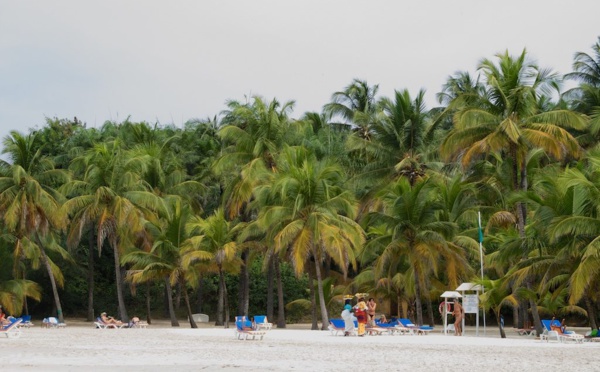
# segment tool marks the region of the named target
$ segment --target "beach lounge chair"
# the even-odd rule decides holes
[[[593,330],[586,332],[586,334],[584,336],[584,341],[589,342],[600,342],[600,332],[597,330]]]
[[[23,315],[20,317],[16,319],[21,319],[21,323],[19,324],[19,328],[25,327],[28,328],[34,325],[31,321],[31,316],[29,315]]]
[[[401,325],[397,319],[387,323],[383,323],[378,320],[375,321],[375,325],[380,328],[388,332],[389,334],[393,335],[397,333],[400,334],[406,334],[411,333],[409,329]]]
[[[42,324],[44,326],[47,328],[65,328],[67,324],[59,322],[57,318],[55,317],[49,317],[43,319]]]
[[[272,327],[272,323],[268,322],[267,317],[268,316],[262,315],[256,315],[255,317],[254,315],[254,320],[255,326],[257,330],[262,330],[262,329],[266,330],[270,330]]]
[[[548,342],[551,339],[555,339],[560,342],[573,341],[577,343],[583,343],[585,337],[572,331],[568,331],[564,330],[564,324],[563,324],[554,318],[550,320],[546,319],[541,321],[544,328],[544,333],[540,336],[540,340]]]
[[[256,339],[262,340],[267,331],[263,330],[258,330],[254,327],[252,322],[248,321],[244,316],[237,316],[236,319],[236,325],[235,334],[237,335],[237,339],[243,339],[248,340],[251,336],[253,340]]]
[[[330,330],[331,334],[332,335],[337,336],[340,332],[343,336],[345,332],[345,321],[342,319],[336,318],[338,319],[330,319],[328,329]],[[354,322],[354,328],[351,332],[356,335],[358,324],[356,320]]]
[[[10,324],[3,326],[0,330],[0,334],[4,334],[8,338],[19,338],[21,334],[21,330],[19,327],[22,321],[21,319],[14,319]]]
[[[381,327],[376,324],[372,325],[367,324],[365,328],[365,333],[369,335],[381,335],[384,333],[392,334],[395,329],[392,327]]]
[[[408,329],[409,330],[409,334],[416,335],[426,335],[433,330],[433,327],[427,326],[418,326],[413,323],[409,319],[403,318],[399,318],[398,320],[402,326]]]
[[[117,329],[126,328],[129,326],[125,323],[116,324],[114,323],[107,323],[103,321],[101,317],[98,317],[94,323],[95,328],[100,329]]]

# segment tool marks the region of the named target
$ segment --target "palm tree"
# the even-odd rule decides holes
[[[134,283],[142,283],[158,279],[165,279],[168,291],[169,310],[171,318],[172,326],[179,326],[174,311],[172,296],[169,289],[175,284],[179,284],[183,293],[191,328],[198,328],[193,318],[187,288],[189,283],[193,286],[198,283],[198,274],[196,265],[198,261],[213,259],[213,254],[204,251],[195,249],[190,243],[185,228],[191,216],[190,206],[186,205],[177,197],[169,197],[167,203],[168,207],[167,214],[164,218],[153,223],[148,222],[147,227],[154,239],[151,252],[137,251],[130,252],[122,258],[122,262],[134,264],[128,278]]]
[[[163,210],[163,203],[161,199],[146,189],[141,177],[144,172],[146,164],[137,157],[131,157],[120,148],[118,142],[106,142],[97,145],[82,156],[74,160],[73,167],[82,169],[84,173],[83,180],[72,182],[63,189],[67,195],[76,195],[64,203],[64,211],[72,216],[73,222],[70,229],[68,238],[71,245],[78,244],[86,227],[95,233],[97,247],[100,253],[106,241],[113,250],[119,317],[125,321],[128,319],[122,288],[120,255],[135,245],[135,241],[140,239],[144,241],[144,223],[155,219],[155,211]]]
[[[326,307],[321,269],[322,263],[329,257],[346,273],[349,266],[355,266],[354,252],[364,241],[364,233],[358,224],[352,219],[355,215],[357,205],[351,193],[343,189],[344,176],[341,168],[323,161],[319,161],[305,149],[287,147],[278,159],[279,168],[272,183],[261,186],[257,191],[257,204],[261,206],[258,219],[259,223],[267,234],[267,241],[273,241],[275,253],[286,252],[298,275],[304,272],[307,260],[314,258],[323,330],[328,326],[328,315]]]
[[[549,155],[558,160],[581,156],[581,149],[576,140],[565,128],[583,130],[587,124],[584,117],[569,110],[540,111],[539,104],[543,94],[557,84],[557,78],[548,70],[541,69],[526,59],[525,49],[520,56],[514,58],[506,53],[497,55],[498,64],[485,58],[478,67],[484,74],[486,91],[476,104],[463,104],[462,100],[457,99],[453,102],[458,106],[454,119],[455,125],[442,144],[442,154],[448,159],[459,159],[465,168],[480,156],[496,153],[512,161],[512,186],[514,190],[528,190],[526,159],[528,151],[533,148],[541,148]],[[524,204],[518,204],[517,209],[519,220],[519,231],[524,231],[526,213]]]
[[[3,310],[13,314],[21,314],[24,307],[26,298],[31,298],[39,302],[41,299],[41,287],[36,283],[30,280],[14,279],[11,280],[0,282],[0,302],[3,306]]]
[[[284,143],[295,136],[294,126],[288,116],[294,105],[293,101],[287,102],[282,105],[277,99],[273,99],[269,104],[260,97],[254,96],[252,104],[244,104],[234,101],[228,102],[229,110],[224,112],[223,125],[218,134],[227,145],[222,154],[215,162],[213,169],[218,176],[234,174],[232,179],[225,182],[228,186],[223,194],[223,202],[225,210],[229,219],[240,217],[243,222],[250,222],[252,211],[246,207],[253,197],[253,190],[259,185],[265,181],[265,176],[276,171],[277,165],[275,160]],[[248,271],[250,252],[246,249],[242,254],[243,262],[242,271],[240,277],[240,313],[246,314],[248,310],[249,298],[249,280]],[[279,302],[279,308],[283,310],[284,304]],[[284,294],[280,294],[278,298],[282,298]]]
[[[567,109],[543,111],[540,108],[544,95],[559,84],[556,75],[528,61],[526,51],[524,51],[515,59],[506,52],[497,55],[498,63],[485,59],[480,62],[479,69],[484,75],[485,92],[475,104],[471,102],[467,104],[458,99],[454,101],[457,110],[454,116],[454,128],[449,132],[442,145],[442,154],[448,159],[459,159],[465,168],[483,155],[497,154],[512,163],[511,177],[513,191],[528,191],[527,158],[528,152],[535,148],[541,148],[551,157],[561,160],[580,157],[581,149],[576,139],[566,129],[584,130],[586,126],[586,118]],[[525,203],[517,202],[515,206],[519,233],[524,239],[527,213]],[[537,331],[541,332],[542,328],[534,301],[529,301]],[[531,283],[526,279],[525,285],[531,288]]]
[[[569,101],[574,110],[591,116],[590,127],[590,131],[592,135],[591,144],[596,144],[600,131],[600,36],[597,42],[592,47],[592,53],[576,52],[574,59],[573,68],[574,72],[569,73],[565,75],[566,78],[580,82],[579,86],[568,91],[564,95]]]
[[[439,191],[432,179],[426,179],[413,185],[406,179],[400,179],[382,192],[380,196],[385,207],[382,211],[374,212],[367,215],[365,223],[378,228],[379,232],[369,244],[382,252],[374,263],[375,275],[379,277],[391,277],[400,270],[405,269],[411,273],[414,290],[417,324],[423,324],[422,307],[422,299],[428,291],[426,278],[432,273],[437,276],[442,263],[452,283],[458,281],[466,265],[464,250],[450,241],[457,227],[455,222],[440,220],[439,215],[444,209],[444,205],[438,197]]]
[[[427,150],[426,143],[431,143],[433,131],[430,125],[424,99],[425,92],[421,90],[413,100],[407,90],[401,91],[395,91],[394,100],[383,98],[378,102],[381,112],[373,122],[370,128],[371,135],[368,139],[362,138],[355,133],[348,138],[347,147],[350,152],[357,151],[366,153],[368,158],[362,173],[357,177],[361,180],[370,180],[371,185],[375,180],[385,184],[399,177],[408,177],[412,183],[423,177],[428,166],[423,163]]]
[[[189,237],[186,243],[198,250],[209,252],[212,256],[207,269],[218,273],[219,277],[219,281],[216,325],[225,325],[225,329],[229,327],[229,310],[227,289],[225,281],[225,272],[237,270],[240,262],[237,254],[244,246],[236,241],[237,236],[245,224],[227,221],[223,209],[218,209],[212,215],[205,219],[197,216],[192,216],[189,221],[186,227],[186,232]]]
[[[57,285],[62,285],[62,274],[59,268],[47,254],[47,249],[58,251],[66,259],[68,255],[50,236],[53,230],[62,230],[66,225],[66,215],[60,212],[60,204],[63,198],[61,194],[53,188],[68,180],[68,174],[61,170],[55,170],[51,161],[41,155],[40,149],[36,149],[36,140],[35,135],[22,136],[19,132],[13,131],[3,141],[4,146],[3,153],[8,154],[12,164],[0,160],[0,217],[6,228],[13,237],[15,245],[14,255],[16,259],[26,258],[32,260],[35,267],[40,260],[47,272],[50,281],[59,320],[64,321]]]
[[[324,105],[324,111],[333,117],[338,116],[347,122],[337,124],[344,125],[352,124],[355,118],[356,113],[371,114],[375,113],[376,109],[376,97],[378,90],[378,85],[370,86],[365,80],[353,79],[352,83],[346,87],[343,91],[339,91],[332,94],[331,103]]]

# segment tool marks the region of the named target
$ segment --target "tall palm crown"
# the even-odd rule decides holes
[[[274,242],[275,252],[287,252],[298,274],[304,272],[306,261],[312,257],[316,263],[317,284],[320,297],[321,313],[324,325],[328,324],[327,311],[324,303],[322,278],[320,272],[321,263],[327,256],[332,258],[345,272],[349,266],[355,263],[355,251],[362,244],[364,239],[362,230],[358,224],[352,220],[356,213],[357,205],[352,195],[342,187],[344,180],[341,168],[323,161],[319,161],[304,148],[285,148],[279,159],[280,169],[274,176],[273,182],[266,183],[256,191],[257,198],[256,202],[263,206],[260,212],[258,221],[267,232],[267,239]]]
[[[62,286],[63,277],[60,269],[47,254],[45,250],[53,250],[59,252],[65,259],[69,255],[52,239],[46,239],[55,230],[61,230],[66,227],[67,219],[65,214],[61,210],[60,205],[64,198],[55,188],[69,179],[68,173],[63,170],[55,170],[51,160],[42,156],[37,144],[35,135],[22,136],[19,132],[14,131],[2,141],[4,145],[3,153],[8,154],[13,165],[3,161],[0,167],[0,218],[15,245],[14,249],[15,263],[24,258],[31,259],[34,268],[38,266],[40,261],[46,268],[52,288],[59,319],[64,320],[57,287],[57,283]],[[15,273],[17,277],[21,278],[21,273]]]
[[[485,58],[480,64],[479,69],[484,75],[485,92],[475,103],[467,102],[459,96],[450,104],[458,110],[454,116],[454,126],[442,144],[441,153],[448,159],[460,159],[464,168],[484,154],[496,153],[513,160],[513,185],[515,189],[526,187],[526,176],[522,174],[527,152],[533,148],[542,148],[549,155],[557,159],[581,156],[581,149],[576,140],[567,130],[571,128],[582,130],[587,126],[585,118],[569,110],[541,111],[539,104],[542,96],[551,92],[558,84],[557,77],[548,70],[541,69],[526,59],[525,49],[519,56],[514,58],[506,53],[497,55],[497,64]]]
[[[288,116],[293,108],[294,102],[290,101],[282,105],[275,98],[268,104],[260,97],[254,97],[253,104],[244,104],[234,101],[228,103],[230,110],[226,111],[222,123],[226,125],[220,129],[218,134],[227,145],[221,157],[215,161],[213,168],[218,175],[225,175],[227,170],[232,170],[235,178],[230,184],[230,188],[225,192],[225,197],[228,216],[233,218],[241,213],[243,207],[252,199],[252,191],[260,181],[258,174],[265,169],[273,171],[278,167],[275,160],[276,155],[293,133],[291,123]]]

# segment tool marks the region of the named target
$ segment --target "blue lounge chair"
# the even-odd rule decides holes
[[[245,316],[237,316],[235,324],[236,322],[235,334],[238,339],[243,339],[248,340],[251,336],[253,340],[257,338],[261,341],[266,333],[266,330],[257,330],[252,322],[248,321]]]
[[[265,329],[266,330],[270,330],[272,327],[272,323],[268,322],[267,317],[268,316],[262,315],[256,315],[255,317],[254,315],[254,320],[255,326],[257,330]]]
[[[21,324],[20,322],[19,327],[26,327],[28,328],[34,325],[33,324],[31,321],[31,316],[29,315],[23,315],[20,317],[16,319],[21,319]]]
[[[11,324],[5,325],[0,329],[0,334],[5,334],[7,338],[19,338],[21,334],[21,330],[20,330],[19,326],[22,322],[22,320],[20,319],[13,319],[15,320],[10,323]]]
[[[410,333],[414,335],[427,335],[429,332],[433,330],[433,327],[429,326],[418,326],[413,323],[409,319],[403,318],[399,318],[398,320],[402,326],[408,329],[409,329]]]
[[[345,321],[342,319],[337,318],[339,319],[330,319],[329,322],[330,323],[328,327],[332,335],[336,335],[341,332],[342,336],[345,332]],[[356,333],[356,331],[358,327],[358,323],[355,319],[354,324],[354,328],[352,332]]]
[[[543,342],[544,339],[547,343],[551,339],[555,339],[560,342],[573,341],[580,343],[584,342],[585,337],[572,331],[565,331],[562,323],[554,318],[550,320],[547,319],[541,320],[544,330],[544,331],[540,338]]]

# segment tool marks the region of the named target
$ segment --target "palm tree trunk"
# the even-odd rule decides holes
[[[329,323],[325,300],[324,296],[323,285],[321,275],[321,264],[316,251],[313,248],[313,253],[315,256],[315,265],[319,298],[321,314],[322,323],[321,330],[327,330]]]
[[[598,329],[597,323],[596,320],[596,312],[595,307],[590,299],[590,297],[586,295],[584,299],[586,306],[586,307],[588,314],[588,318],[590,323],[590,327],[593,329]]]
[[[193,316],[189,299],[189,297],[185,283],[183,281],[183,276],[181,276],[180,279],[180,286],[183,292],[184,300],[186,305],[187,311],[188,316],[191,328],[198,328],[198,327],[193,318]]]
[[[225,315],[224,322],[224,328],[229,328],[229,323],[230,315],[228,299],[228,293],[226,285],[224,278],[224,272],[223,275],[223,285],[223,291],[224,311]]]
[[[277,328],[286,328],[285,313],[285,308],[283,286],[283,282],[280,267],[280,262],[278,256],[274,261],[274,268],[275,274],[277,281],[278,307]]]
[[[502,326],[500,310],[500,306],[498,309],[498,311],[494,311],[495,316],[496,316],[500,334],[501,338],[506,338],[506,335],[503,327]]]
[[[122,284],[121,268],[118,249],[117,245],[113,245],[114,258],[115,270],[116,283],[117,295],[118,298],[119,316],[122,322],[128,322],[129,320],[126,309],[124,300]]]
[[[248,316],[249,292],[249,272],[248,268],[249,256],[249,250],[245,248],[242,252],[241,257],[243,263],[240,272],[239,280],[238,303],[238,314],[241,315]]]
[[[94,321],[95,317],[94,306],[94,250],[94,233],[92,228],[90,231],[88,238],[88,271],[87,275],[88,293],[88,304],[87,321]]]
[[[428,314],[429,316],[430,324],[432,327],[435,323],[433,309],[432,302],[430,298],[428,298],[426,303],[427,307]]]
[[[146,319],[148,324],[151,324],[151,305],[150,286],[150,282],[147,282],[146,285],[146,312],[147,310]]]
[[[271,254],[268,259],[267,280],[267,317],[269,320],[273,320],[274,310],[274,269],[274,256],[275,255]]]
[[[181,303],[181,296],[182,288],[181,290],[181,285],[178,281],[177,286],[177,292],[175,298],[175,303],[174,301],[176,311],[179,311]]]
[[[38,243],[39,245],[43,263],[47,270],[48,274],[50,280],[54,298],[54,300],[57,312],[57,316],[60,323],[64,323],[64,317],[61,304],[54,275],[53,275],[51,266],[49,261],[46,255],[45,250],[40,241],[39,237],[37,237]]]
[[[165,286],[169,311],[171,322],[172,327],[180,327],[177,317],[176,318],[174,307],[172,295],[172,289],[169,278],[165,276]]]
[[[421,298],[421,291],[420,274],[417,265],[413,265],[414,276],[415,286],[415,301],[416,321],[419,326],[423,325],[422,305]]]
[[[543,326],[542,326],[538,310],[537,304],[534,298],[529,300],[530,305],[532,318],[533,318],[534,326],[536,330],[536,334],[540,335],[543,331]],[[532,290],[532,286],[529,278],[528,280],[527,278],[526,283],[527,288],[531,291]]]
[[[312,324],[311,326],[311,330],[318,330],[317,309],[316,301],[316,297],[317,297],[315,292],[314,285],[315,280],[312,265],[310,259],[307,266],[308,268],[309,294],[311,303],[311,320]]]
[[[217,310],[216,321],[215,325],[217,326],[221,326],[224,324],[223,319],[224,297],[224,279],[223,275],[222,270],[219,269],[219,282],[218,291]]]
[[[198,280],[197,297],[197,302],[196,306],[197,310],[198,313],[202,313],[203,297],[204,280],[202,276],[200,276]]]

